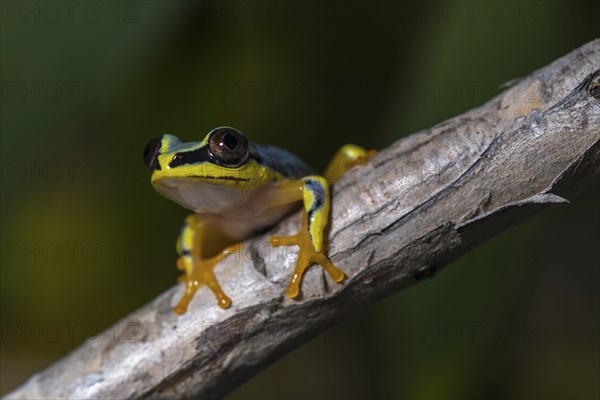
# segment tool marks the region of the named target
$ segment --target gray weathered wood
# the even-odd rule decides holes
[[[566,199],[600,182],[600,40],[594,40],[523,79],[482,106],[394,143],[364,166],[351,170],[335,185],[330,236],[332,259],[349,277],[343,285],[334,284],[319,268],[311,268],[302,286],[303,297],[292,301],[283,295],[295,258],[295,250],[267,246],[267,234],[252,239],[243,255],[228,257],[215,271],[226,292],[232,296],[233,306],[226,311],[218,308],[210,291],[201,288],[192,302],[188,313],[180,317],[170,311],[183,288],[176,286],[116,324],[111,330],[88,342],[8,395],[9,398],[99,398],[200,396],[204,398],[219,398],[278,358],[364,305],[427,277],[474,246],[550,205],[568,203]],[[296,213],[269,233],[286,234],[298,230],[299,217]]]

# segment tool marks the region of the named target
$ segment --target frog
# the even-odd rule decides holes
[[[321,176],[298,156],[281,148],[249,142],[243,133],[233,127],[223,126],[212,129],[201,141],[183,142],[175,135],[163,134],[150,140],[143,151],[144,162],[151,175],[151,184],[157,192],[193,212],[185,220],[176,243],[177,258],[176,266],[182,273],[178,279],[185,287],[182,297],[172,310],[177,314],[184,314],[198,289],[205,286],[211,290],[221,308],[226,309],[231,306],[232,300],[223,290],[214,273],[215,266],[228,255],[240,250],[239,244],[256,234],[272,227],[295,210],[302,208],[301,227],[297,234],[288,236],[270,236],[269,243],[273,246],[298,246],[298,254],[292,275],[284,294],[293,299],[299,297],[302,278],[310,266],[317,264],[337,283],[342,283],[345,278],[344,272],[333,264],[327,254],[326,230],[329,222],[331,205],[330,188],[344,173],[356,165],[363,164],[377,152],[347,143],[337,151]]]

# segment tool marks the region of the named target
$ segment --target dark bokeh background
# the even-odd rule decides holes
[[[598,2],[563,1],[535,2],[301,2],[85,1],[77,2],[1,1],[1,222],[1,344],[0,393],[6,393],[32,374],[174,284],[176,278],[174,242],[186,210],[154,193],[141,160],[141,151],[149,138],[168,131],[186,140],[199,140],[213,127],[227,124],[243,130],[254,142],[274,144],[294,151],[319,168],[340,145],[350,142],[382,149],[397,139],[479,105],[499,92],[501,83],[523,76],[600,35]],[[600,191],[596,189],[502,234],[467,255],[431,279],[370,306],[273,365],[231,394],[230,398],[276,398],[371,397],[429,399],[484,398],[590,399],[599,397],[599,294]]]

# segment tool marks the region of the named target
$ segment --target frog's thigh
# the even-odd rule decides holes
[[[185,283],[186,290],[181,300],[175,308],[176,313],[181,314],[185,312],[189,303],[200,286],[205,285],[209,287],[217,299],[220,307],[229,308],[231,301],[221,288],[213,272],[213,268],[226,255],[235,252],[238,248],[233,241],[222,234],[219,230],[202,220],[201,216],[196,213],[187,218],[177,243],[177,249],[180,255],[177,264],[178,268],[186,273],[179,280]]]
[[[185,220],[176,243],[176,251],[179,256],[177,260],[177,268],[186,274],[180,277],[179,281],[185,281],[185,276],[190,274],[193,266],[191,252],[193,247],[195,234],[194,230],[190,227],[190,221],[192,217],[191,215],[185,219]]]
[[[194,256],[200,259],[204,259],[212,253],[218,253],[219,248],[211,248],[218,244],[217,239],[221,239],[220,247],[223,248],[227,246],[228,242],[223,241],[216,229],[205,222],[199,214],[191,214],[185,220],[176,244],[176,250],[180,257],[177,261],[177,267],[188,276],[192,273],[193,261]]]
[[[323,175],[326,179],[328,183],[333,184],[346,172],[355,165],[363,164],[370,158],[376,154],[376,150],[367,150],[361,147],[351,144],[347,144],[340,148],[333,157],[325,170]]]

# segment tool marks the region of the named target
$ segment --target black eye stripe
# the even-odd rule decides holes
[[[176,153],[172,160],[169,164],[170,169],[171,168],[187,164],[193,164],[203,162],[213,162],[211,155],[209,153],[207,148],[204,146],[200,148],[192,151]]]

